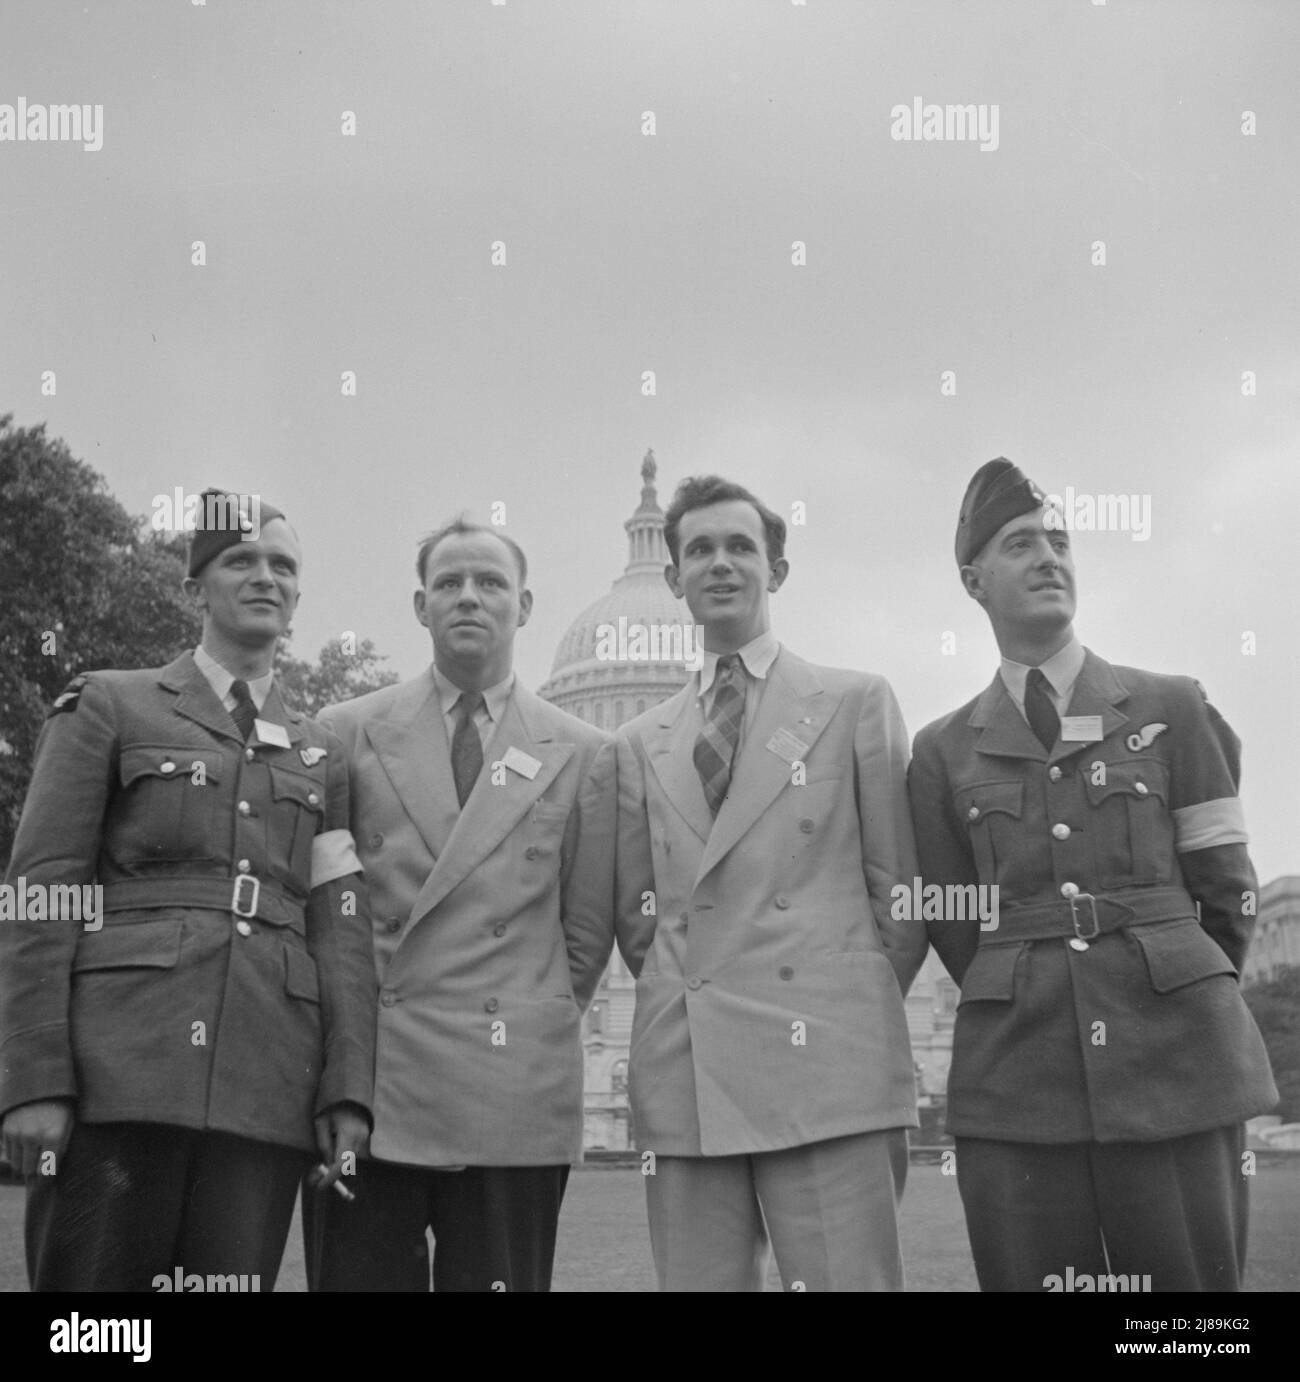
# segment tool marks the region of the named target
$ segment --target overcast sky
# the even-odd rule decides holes
[[[748,485],[783,514],[807,507],[788,544],[793,573],[773,605],[775,630],[808,659],[885,673],[913,730],[976,694],[994,674],[997,651],[982,612],[961,593],[951,547],[958,502],[975,467],[1005,453],[1050,491],[1145,496],[1151,532],[1076,533],[1081,638],[1109,661],[1198,676],[1245,742],[1243,794],[1261,878],[1299,871],[1295,514],[1300,502],[1300,295],[1297,291],[1300,5],[1279,3],[865,3],[861,0],[554,2],[116,4],[7,1],[0,54],[0,103],[103,105],[102,146],[0,141],[0,409],[65,439],[132,512],[149,513],[154,495],[215,485],[258,492],[288,511],[307,554],[293,651],[307,657],[346,629],[372,639],[404,676],[428,662],[428,640],[409,610],[418,535],[463,509],[485,520],[497,501],[532,562],[536,615],[516,645],[520,675],[538,686],[570,621],[620,574],[646,447],[659,457],[662,500],[682,475],[717,470]],[[916,102],[997,107],[997,142],[903,140],[892,108]]]

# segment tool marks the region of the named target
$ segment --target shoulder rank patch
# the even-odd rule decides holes
[[[327,750],[323,748],[314,746],[300,749],[300,756],[305,765],[309,768],[314,767],[319,761],[327,756]]]
[[[48,714],[47,718],[59,713],[71,713],[76,711],[82,690],[87,682],[87,676],[83,674],[75,677],[55,700]]]
[[[1126,744],[1130,751],[1137,752],[1150,746],[1157,736],[1168,729],[1168,725],[1160,722],[1154,722],[1144,726],[1138,731],[1127,736]]]

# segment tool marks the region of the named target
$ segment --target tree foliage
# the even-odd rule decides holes
[[[1275,1112],[1280,1114],[1283,1122],[1300,1122],[1300,965],[1283,968],[1272,981],[1250,985],[1242,992],[1265,1041],[1281,1101]]]
[[[341,639],[333,639],[322,647],[318,662],[314,665],[292,657],[283,644],[278,648],[275,666],[277,683],[286,702],[303,713],[313,717],[326,706],[346,701],[399,680],[396,673],[379,665],[387,659],[376,651],[370,639],[361,639],[354,652],[346,652]]]

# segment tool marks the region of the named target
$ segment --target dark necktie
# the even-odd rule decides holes
[[[451,751],[453,771],[458,801],[463,808],[480,774],[483,763],[482,741],[472,717],[484,701],[481,692],[462,692],[458,702],[459,717],[452,740]]]
[[[1046,751],[1050,752],[1056,741],[1059,730],[1059,717],[1047,689],[1047,680],[1039,667],[1028,671],[1025,690],[1025,710],[1029,724]]]
[[[253,728],[257,713],[248,685],[245,681],[236,679],[231,685],[231,694],[237,703],[230,713],[244,741],[248,740]]]
[[[715,675],[715,688],[712,706],[695,745],[693,756],[711,813],[715,818],[728,791],[732,767],[744,711],[744,692],[739,680],[738,654],[732,654],[719,658]]]

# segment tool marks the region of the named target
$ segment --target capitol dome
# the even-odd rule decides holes
[[[685,602],[675,599],[664,580],[663,571],[670,558],[664,538],[664,517],[654,483],[657,467],[652,452],[647,452],[641,468],[643,483],[640,504],[624,526],[629,539],[629,562],[610,590],[577,617],[559,643],[549,679],[537,692],[541,697],[597,727],[612,730],[670,696],[685,684],[694,667],[695,631]]]

